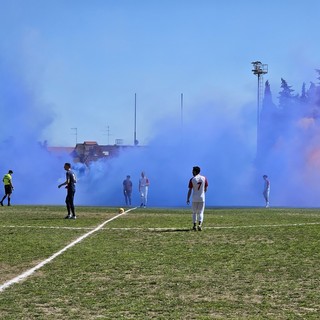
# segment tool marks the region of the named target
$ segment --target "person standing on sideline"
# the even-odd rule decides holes
[[[14,189],[12,182],[12,177],[13,171],[11,170],[9,170],[7,174],[4,175],[3,180],[5,192],[5,194],[0,203],[2,207],[3,205],[3,201],[4,201],[7,196],[8,198],[8,206],[11,206],[11,196],[12,192]]]
[[[127,175],[126,179],[123,182],[123,191],[125,199],[125,201],[126,205],[130,205],[131,207],[131,203],[132,187],[132,181],[129,179],[131,178],[130,175]]]
[[[264,183],[263,196],[265,200],[266,206],[264,207],[269,208],[269,203],[270,187],[270,181],[267,175],[263,175]]]
[[[205,194],[207,190],[208,186],[208,181],[205,176],[200,175],[201,168],[197,166],[194,166],[192,171],[193,177],[189,181],[187,197],[187,204],[189,204],[191,195],[192,193],[192,196],[193,230],[197,230],[197,220],[198,222],[198,230],[201,231],[204,217],[205,201]]]
[[[141,200],[141,204],[140,207],[146,207],[148,194],[148,189],[150,184],[149,180],[143,171],[142,173],[141,171],[141,177],[139,180],[139,191]]]
[[[67,209],[68,215],[64,218],[67,219],[76,219],[75,211],[74,202],[75,189],[76,177],[74,173],[71,169],[71,165],[70,163],[66,163],[64,164],[64,168],[66,171],[66,181],[58,186],[58,188],[63,187],[61,186],[66,186],[67,192],[66,200],[65,201]]]

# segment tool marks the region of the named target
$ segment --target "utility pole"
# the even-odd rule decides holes
[[[181,129],[183,129],[183,93],[181,93],[180,103],[181,107]]]
[[[77,140],[78,133],[77,132],[77,128],[75,127],[76,128],[72,128],[70,129],[74,131],[74,134],[76,138],[76,144],[77,146],[78,138]]]
[[[107,130],[106,128],[107,136],[107,143],[109,146],[109,138],[111,134],[110,133],[110,128],[108,124],[107,125]]]
[[[137,146],[138,144],[136,129],[136,125],[137,111],[137,95],[135,92],[134,108],[134,146]]]

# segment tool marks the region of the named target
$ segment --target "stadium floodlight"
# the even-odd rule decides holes
[[[258,80],[257,99],[257,149],[258,151],[259,140],[259,136],[260,116],[260,112],[262,103],[263,95],[263,75],[268,73],[268,66],[267,64],[263,64],[259,61],[254,61],[253,63],[252,61],[253,68],[252,70],[253,74],[257,76]]]

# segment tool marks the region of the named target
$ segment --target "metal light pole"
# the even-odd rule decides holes
[[[260,112],[262,103],[263,95],[263,75],[268,73],[268,66],[267,64],[263,64],[259,61],[254,61],[256,62],[252,62],[253,67],[252,71],[254,75],[257,75],[258,80],[257,99],[257,152],[258,150],[259,142],[260,116]]]
[[[137,135],[136,130],[136,117],[137,101],[137,96],[135,92],[134,112],[134,146],[138,145]]]
[[[181,111],[181,129],[183,129],[183,93],[181,93],[180,101]]]

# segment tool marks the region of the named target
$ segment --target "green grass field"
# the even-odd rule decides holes
[[[180,209],[138,208],[107,223],[101,229],[94,232],[21,281],[13,284],[0,291],[0,319],[320,319],[320,211],[315,209],[261,208],[206,208],[203,232],[191,231],[192,224],[190,208]],[[26,206],[0,207],[0,286],[39,264],[118,213],[116,208],[90,207],[77,207],[78,220],[64,220],[65,207]]]

